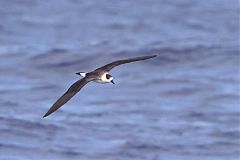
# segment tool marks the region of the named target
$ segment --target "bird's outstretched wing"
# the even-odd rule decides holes
[[[151,55],[153,56],[145,56],[132,58],[128,59],[115,61],[111,63],[108,64],[96,69],[95,71],[98,71],[103,70],[108,72],[115,67],[120,65],[123,64],[129,63],[131,62],[140,61],[156,57],[156,55]]]
[[[83,78],[79,80],[72,85],[52,106],[43,117],[43,118],[46,117],[58,109],[71,99],[76,93],[80,91],[82,87],[86,85],[86,84],[90,81],[86,79],[88,78]]]

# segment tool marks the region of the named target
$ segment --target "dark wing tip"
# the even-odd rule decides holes
[[[43,118],[46,117],[51,114],[57,110],[61,107],[73,97],[76,93],[80,91],[81,88],[89,82],[89,81],[86,80],[86,78],[83,78],[79,80],[73,84],[71,86],[60,98],[56,101],[43,117]]]
[[[57,107],[53,105],[47,112],[43,117],[44,118],[48,116],[54,112],[59,108],[62,106],[62,105],[56,108]]]
[[[153,56],[149,56],[149,58],[153,58],[158,56],[156,55],[151,55]]]
[[[137,57],[135,57],[140,59],[143,60],[150,59],[158,56],[156,55],[152,55],[148,56]]]
[[[51,114],[52,113],[47,112],[43,117],[44,118]]]
[[[138,58],[141,60],[145,60],[150,59],[158,56],[156,55],[153,55],[149,56],[137,57]]]

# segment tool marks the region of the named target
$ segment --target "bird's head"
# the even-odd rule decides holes
[[[113,76],[111,76],[111,75],[107,73],[106,76],[106,82],[110,83],[110,82],[114,84],[116,83],[113,81]]]

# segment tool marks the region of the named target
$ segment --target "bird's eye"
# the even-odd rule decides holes
[[[111,75],[107,74],[106,73],[106,78],[109,79],[111,78]]]

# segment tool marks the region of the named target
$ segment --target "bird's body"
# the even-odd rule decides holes
[[[74,83],[53,105],[43,117],[45,117],[49,115],[58,109],[62,106],[67,102],[89,82],[93,81],[99,83],[105,84],[106,83],[111,83],[115,84],[113,80],[113,78],[109,73],[110,70],[119,65],[128,63],[138,61],[149,59],[157,56],[155,55],[151,56],[149,56],[137,57],[124,60],[121,60],[115,61],[97,69],[91,72],[79,72],[75,73],[77,74],[83,77],[83,78]]]
[[[104,74],[103,72],[101,76],[100,74],[100,79],[94,80],[94,82],[102,84],[109,83],[109,80],[105,77],[108,77],[106,75],[110,73],[106,72]]]
[[[85,78],[92,80],[90,81],[94,81],[94,82],[103,84],[111,82],[113,79],[113,78],[108,72],[102,71],[92,71],[94,72],[84,73],[83,72],[79,73],[79,72],[75,74],[81,75],[83,77],[87,77]]]

